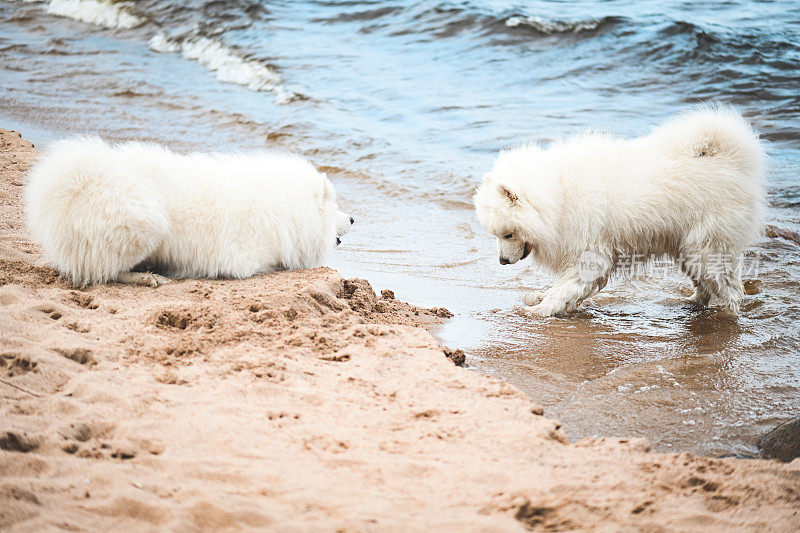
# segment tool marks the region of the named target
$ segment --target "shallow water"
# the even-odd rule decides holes
[[[756,248],[762,292],[748,296],[738,322],[690,309],[684,302],[690,285],[673,272],[630,281],[615,280],[578,315],[564,319],[524,319],[511,311],[526,290],[545,288],[552,279],[530,265],[499,266],[491,237],[476,222],[469,195],[498,149],[528,141],[543,143],[577,130],[600,129],[631,136],[645,133],[652,124],[696,102],[714,98],[733,103],[747,115],[770,142],[773,170],[769,179],[771,224],[795,228],[800,224],[800,5],[793,1],[637,2],[246,1],[154,0],[119,3],[82,0],[52,0],[48,2],[0,2],[0,126],[19,129],[40,147],[68,133],[94,133],[114,139],[146,136],[180,149],[232,150],[268,147],[301,152],[328,171],[357,223],[331,264],[347,276],[361,276],[419,305],[446,306],[458,314],[438,333],[445,344],[466,350],[470,367],[506,378],[544,404],[548,415],[561,419],[573,439],[592,434],[645,436],[660,448],[712,454],[754,454],[756,437],[800,410],[799,247],[767,238]]]

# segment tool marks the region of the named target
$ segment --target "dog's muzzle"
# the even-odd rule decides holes
[[[340,223],[337,229],[337,234],[335,246],[341,245],[341,241],[340,237],[350,231],[350,226],[353,225],[355,220],[352,216],[346,215],[343,213],[339,212],[341,217],[347,217],[346,222],[340,219]]]
[[[534,246],[526,242],[524,246],[524,250],[523,254],[520,259],[521,260],[522,260],[529,256]]]
[[[502,265],[506,265],[511,264],[524,259],[528,257],[533,249],[533,245],[526,242],[524,245],[523,253],[519,259],[512,261],[505,257],[499,257],[499,263]]]

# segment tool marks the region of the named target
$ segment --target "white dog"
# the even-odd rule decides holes
[[[546,292],[525,295],[523,313],[548,316],[561,315],[575,309],[586,298],[603,288],[613,271],[631,258],[673,257],[695,285],[694,304],[706,306],[712,299],[723,309],[737,314],[743,290],[740,278],[742,253],[762,234],[765,199],[762,183],[766,155],[757,135],[743,117],[729,107],[702,107],[674,118],[643,137],[627,140],[597,133],[577,136],[543,149],[533,145],[502,152],[476,192],[475,205],[479,221],[497,237],[501,265],[515,263],[530,254],[536,262],[559,275],[557,282]]]
[[[32,170],[26,192],[27,220],[35,237],[42,243],[47,259],[78,286],[111,281],[157,285],[169,280],[155,274],[130,271],[141,263],[151,264],[173,277],[241,278],[276,269],[298,269],[318,266],[352,224],[353,218],[337,210],[335,191],[326,176],[300,157],[262,153],[248,154],[176,154],[152,143],[130,142],[111,147],[99,138],[79,137],[55,143]]]

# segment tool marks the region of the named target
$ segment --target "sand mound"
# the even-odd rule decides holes
[[[77,290],[41,263],[38,248],[26,237],[20,203],[25,171],[37,155],[31,145],[12,133],[0,132],[0,476],[0,529],[233,529],[474,530],[619,528],[696,530],[743,529],[797,530],[800,525],[800,460],[790,464],[652,454],[646,441],[623,439],[589,439],[569,445],[556,422],[541,416],[543,410],[516,389],[496,379],[456,367],[426,329],[449,314],[445,309],[422,310],[394,299],[390,290],[377,296],[365,280],[344,280],[331,269],[285,272],[243,280],[180,280],[157,288],[110,285]]]

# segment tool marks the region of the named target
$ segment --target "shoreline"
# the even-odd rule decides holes
[[[788,465],[760,459],[715,459],[690,455],[653,453],[644,439],[590,438],[569,444],[558,422],[546,418],[535,401],[499,379],[454,366],[427,328],[435,327],[444,311],[418,308],[374,291],[365,280],[345,280],[334,270],[323,268],[258,276],[243,280],[178,280],[158,288],[107,285],[78,290],[41,265],[38,247],[28,240],[20,203],[25,174],[39,152],[15,133],[0,130],[0,332],[0,472],[0,527],[18,530],[131,528],[418,529],[500,530],[618,528],[690,530],[747,529],[796,530],[800,525],[800,458]]]

